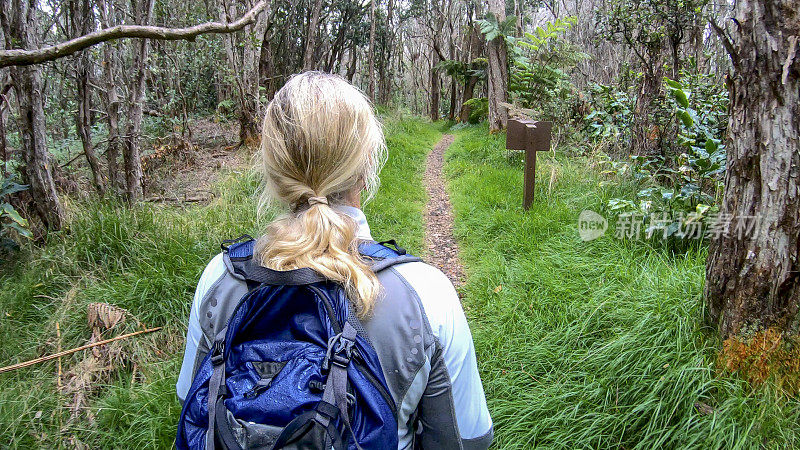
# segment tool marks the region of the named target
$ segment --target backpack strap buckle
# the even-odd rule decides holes
[[[216,366],[221,364],[225,361],[223,356],[225,344],[222,340],[215,341],[212,349],[211,358],[212,365]]]
[[[323,370],[328,370],[331,364],[344,368],[348,366],[352,358],[353,352],[353,348],[355,344],[355,334],[347,333],[348,329],[331,337],[328,342],[327,352],[322,364]]]

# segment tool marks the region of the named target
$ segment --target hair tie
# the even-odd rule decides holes
[[[329,205],[328,200],[326,197],[322,196],[311,196],[313,197],[309,197],[307,201],[310,206],[314,206],[316,204],[322,204]]]

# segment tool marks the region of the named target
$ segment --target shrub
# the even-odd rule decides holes
[[[535,29],[533,33],[524,33],[522,37],[513,39],[509,48],[511,60],[509,90],[509,95],[514,103],[526,108],[533,109],[542,120],[562,120],[569,115],[569,109],[572,105],[575,90],[568,72],[579,62],[589,57],[575,46],[563,39],[563,34],[576,23],[577,18],[572,16],[550,22]]]
[[[0,248],[9,249],[18,247],[17,239],[22,238],[26,238],[30,239],[32,236],[28,226],[27,220],[20,215],[9,201],[12,194],[28,189],[28,185],[21,185],[15,182],[12,178],[0,177]]]

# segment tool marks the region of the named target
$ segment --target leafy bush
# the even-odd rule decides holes
[[[599,84],[592,84],[590,90],[590,98],[589,103],[591,111],[584,119],[586,130],[591,138],[611,140],[611,145],[616,145],[618,149],[621,142],[627,142],[630,137],[630,127],[632,119],[632,112],[635,101],[626,92],[614,89],[610,86]]]
[[[0,248],[8,249],[17,247],[17,242],[14,237],[19,237],[31,239],[32,235],[29,229],[27,220],[21,216],[11,204],[9,200],[10,195],[28,189],[28,185],[21,185],[15,182],[12,178],[0,177]]]
[[[488,42],[502,37],[508,50],[509,68],[509,82],[508,93],[510,102],[527,109],[534,110],[537,119],[548,120],[566,117],[568,110],[571,106],[574,89],[567,71],[589,56],[580,52],[577,47],[564,40],[562,35],[578,21],[576,17],[568,17],[554,20],[536,28],[533,33],[525,32],[522,37],[515,37],[516,16],[509,16],[500,23],[492,13],[487,13],[486,18],[476,21]]]
[[[718,209],[716,205],[722,193],[726,155],[724,141],[727,125],[727,94],[708,77],[687,75],[682,83],[665,78],[665,87],[669,95],[669,104],[678,127],[676,145],[681,152],[671,161],[659,156],[649,157],[631,156],[630,163],[615,161],[605,155],[601,155],[601,164],[606,167],[605,174],[627,177],[634,183],[636,198],[612,198],[607,205],[608,211],[617,215],[637,215],[644,220],[645,237],[665,237],[669,241],[686,238],[686,227],[702,226],[702,222],[709,219]],[[614,125],[613,115],[605,112],[612,120],[603,117],[597,110],[593,114],[601,119],[593,130],[608,130]]]
[[[511,60],[509,90],[509,95],[513,102],[523,107],[535,110],[540,116],[539,118],[548,120],[561,119],[568,116],[568,110],[572,103],[574,88],[567,71],[589,56],[581,52],[577,48],[563,39],[563,34],[577,22],[576,17],[571,16],[548,23],[535,29],[533,33],[525,32],[521,38],[513,39],[509,51]]]
[[[676,117],[680,120],[681,127],[678,136],[678,144],[685,150],[678,157],[679,174],[683,180],[696,186],[699,191],[711,191],[716,193],[722,189],[726,157],[726,150],[723,140],[727,130],[727,94],[718,89],[714,91],[708,84],[696,83],[698,95],[693,96],[691,91],[677,81],[666,79],[666,85],[674,104]],[[693,80],[689,77],[688,82]]]
[[[464,103],[465,105],[470,107],[469,123],[475,124],[485,119],[488,115],[488,99],[485,97],[478,98],[473,98],[469,100]]]

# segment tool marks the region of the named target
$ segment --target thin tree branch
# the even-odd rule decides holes
[[[0,368],[0,373],[6,372],[33,365],[39,363],[62,357],[79,351],[98,346],[107,344],[111,342],[142,334],[154,332],[162,329],[162,327],[154,327],[156,328],[145,329],[96,342],[42,357],[5,367]]]
[[[174,28],[138,25],[120,25],[104,29],[61,43],[48,47],[32,50],[14,49],[0,51],[0,67],[31,65],[54,60],[74,53],[97,44],[111,40],[125,38],[143,38],[163,40],[186,40],[193,41],[198,35],[213,33],[229,33],[237,31],[254,22],[259,13],[263,11],[267,5],[267,0],[261,0],[254,7],[238,20],[229,23],[209,22],[186,28]]]
[[[724,29],[721,28],[712,17],[708,17],[707,19],[710,25],[714,30],[721,42],[723,46],[728,53],[734,65],[734,66],[738,66],[739,58],[733,44]]]

